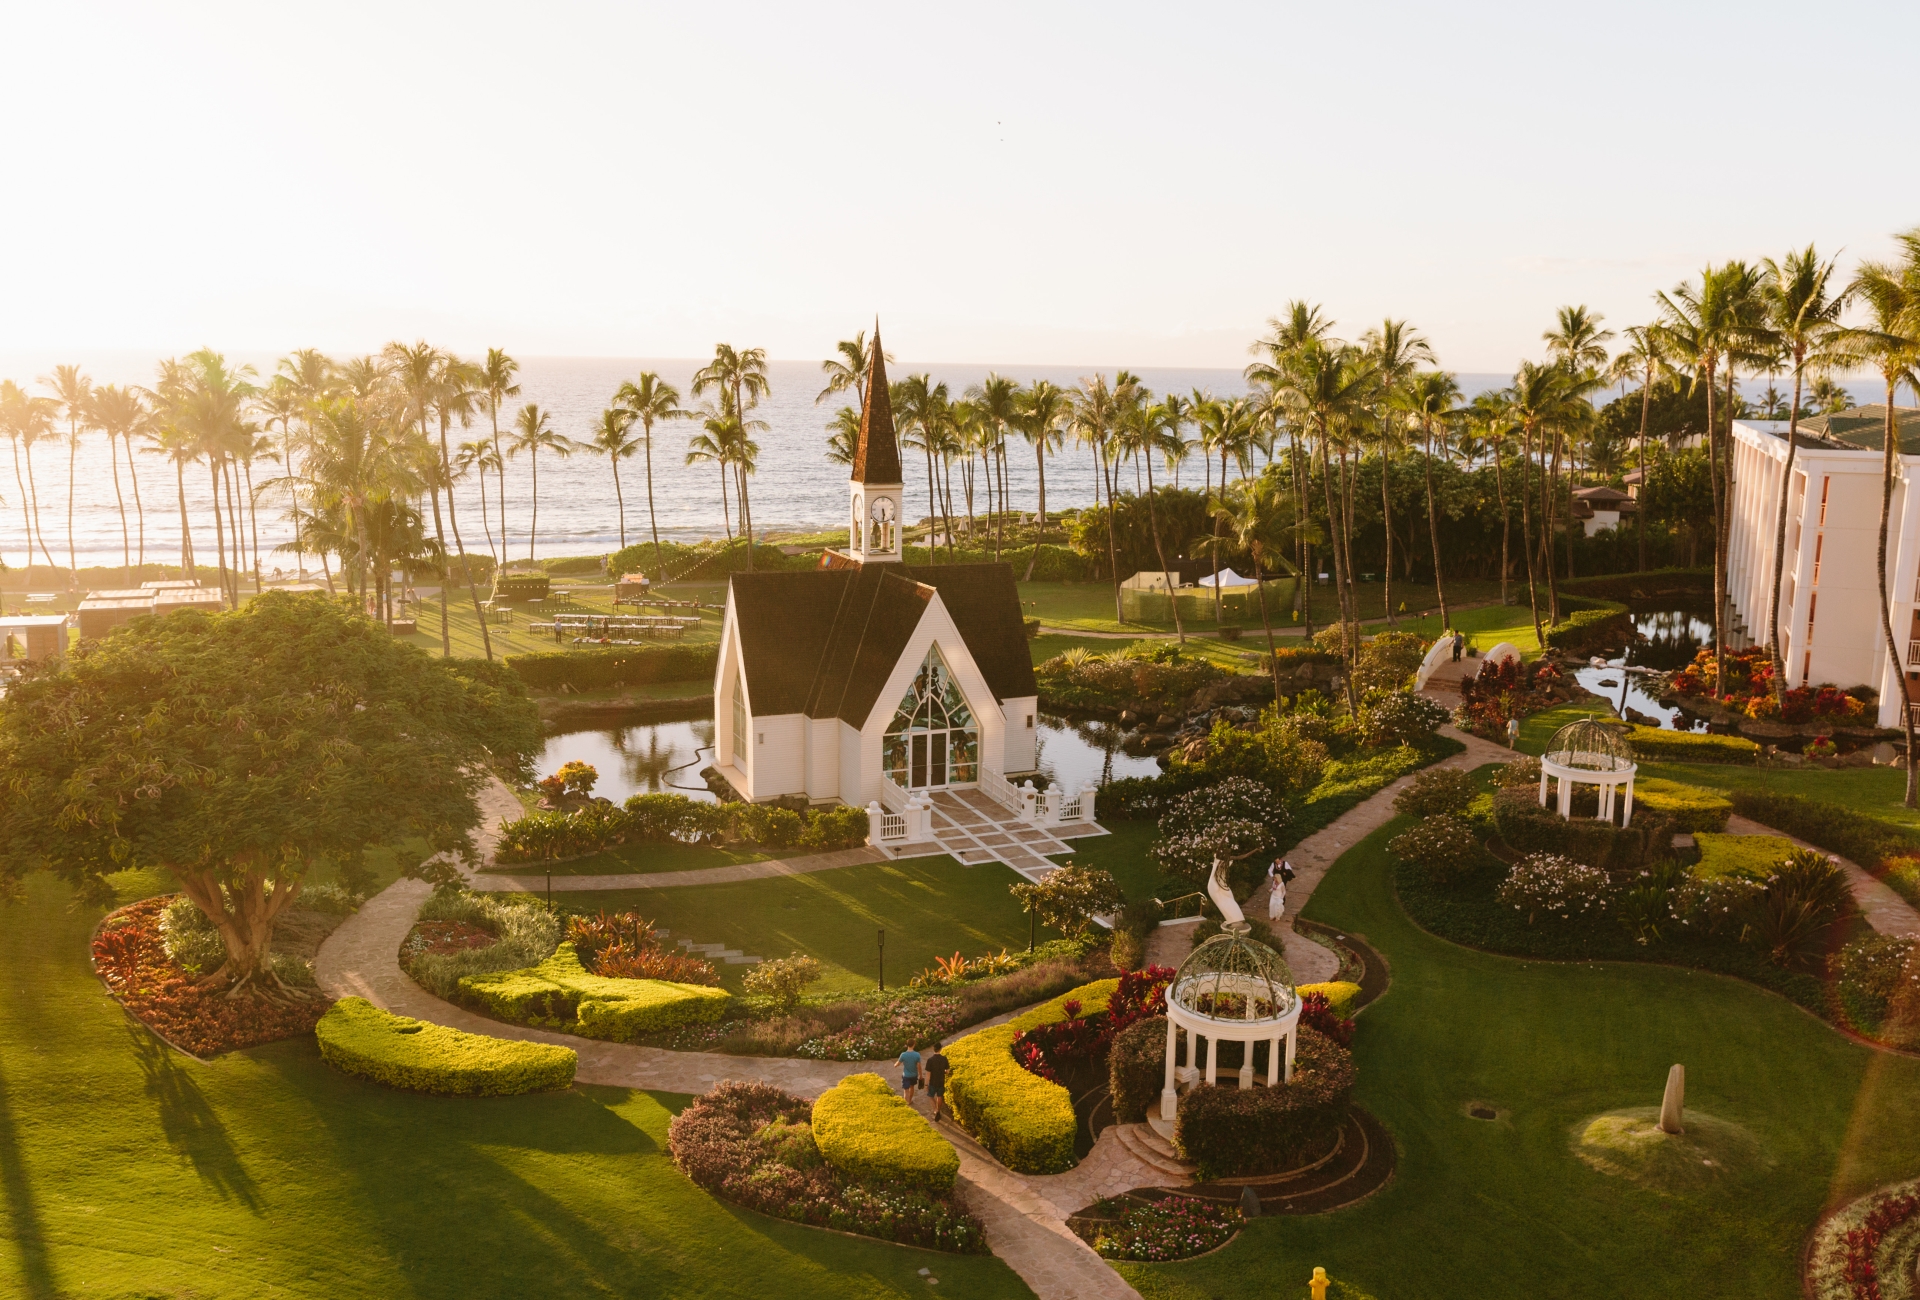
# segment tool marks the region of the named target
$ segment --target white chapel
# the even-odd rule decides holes
[[[902,562],[903,478],[878,327],[869,362],[867,397],[850,476],[849,546],[827,553],[814,571],[732,574],[715,677],[716,768],[744,799],[763,802],[789,796],[859,805],[994,785],[1032,773],[1035,767],[1037,691],[1012,566],[1004,563],[910,566]]]

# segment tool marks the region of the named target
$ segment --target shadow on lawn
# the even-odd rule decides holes
[[[4,1194],[7,1212],[6,1227],[15,1244],[20,1270],[27,1288],[26,1294],[36,1300],[53,1300],[64,1293],[55,1281],[43,1234],[38,1210],[24,1164],[9,1100],[5,1075],[0,1072],[0,1194]]]
[[[237,1200],[257,1215],[263,1210],[258,1187],[243,1165],[219,1117],[202,1092],[198,1082],[174,1051],[141,1025],[126,1025],[133,1055],[142,1070],[146,1095],[155,1102],[163,1134],[171,1148],[190,1159],[201,1180],[226,1198]]]

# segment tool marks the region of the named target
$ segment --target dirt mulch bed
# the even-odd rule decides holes
[[[331,1004],[326,998],[284,1004],[260,998],[228,999],[221,990],[203,990],[168,958],[159,930],[160,914],[176,895],[144,899],[107,915],[96,930],[90,947],[94,969],[114,996],[132,1015],[164,1041],[198,1058],[207,1059],[228,1051],[308,1035]]]
[[[497,939],[491,933],[466,923],[457,921],[420,921],[414,925],[402,946],[402,960],[415,956],[430,954],[445,954],[491,946]]]

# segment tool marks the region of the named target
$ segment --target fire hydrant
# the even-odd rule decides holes
[[[1309,1285],[1312,1295],[1312,1300],[1327,1300],[1330,1279],[1324,1267],[1315,1266]]]

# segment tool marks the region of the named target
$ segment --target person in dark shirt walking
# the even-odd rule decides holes
[[[932,1119],[936,1123],[941,1120],[944,1103],[945,1085],[949,1062],[940,1049],[942,1044],[936,1041],[932,1053],[924,1059],[923,1068],[928,1096],[936,1102]]]

